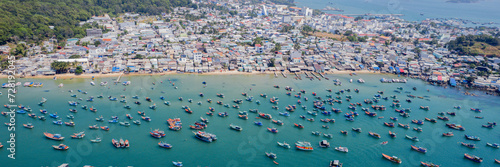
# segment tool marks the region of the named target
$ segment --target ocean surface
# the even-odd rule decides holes
[[[4,146],[0,151],[1,166],[55,166],[65,163],[75,166],[91,165],[96,166],[172,166],[172,161],[182,161],[185,166],[211,166],[215,167],[230,166],[276,166],[271,159],[265,156],[265,152],[272,152],[277,154],[279,166],[327,166],[331,160],[339,160],[346,166],[419,166],[420,161],[426,161],[445,166],[494,166],[494,159],[500,159],[500,150],[486,146],[486,143],[500,143],[500,133],[498,127],[492,129],[482,128],[482,124],[500,120],[500,98],[473,91],[480,96],[464,96],[461,90],[426,85],[422,80],[409,79],[408,83],[389,84],[378,82],[382,78],[399,78],[394,75],[362,74],[356,76],[342,75],[327,75],[331,80],[305,80],[296,80],[290,75],[287,79],[280,76],[276,78],[272,75],[211,75],[177,74],[162,76],[123,76],[120,81],[132,81],[129,86],[111,84],[114,78],[95,78],[96,87],[90,85],[91,79],[18,79],[19,82],[43,82],[44,86],[40,88],[20,87],[16,97],[17,104],[29,106],[37,116],[43,115],[38,110],[45,109],[50,113],[57,113],[64,122],[70,121],[66,118],[71,107],[79,111],[73,114],[76,126],[54,125],[48,115],[46,121],[36,120],[25,114],[16,114],[16,160],[8,158],[7,141],[9,132],[6,126],[0,130],[0,141]],[[370,107],[362,101],[374,98],[378,91],[384,91],[383,97],[394,95],[400,100],[403,108],[411,108],[411,116],[407,118],[400,117],[391,106],[392,98],[374,104],[387,106],[387,111],[375,111],[378,115],[374,117],[366,116],[359,105],[356,110],[359,114],[352,123],[345,120],[344,114],[349,111],[346,96],[352,95],[351,103],[360,102],[365,107]],[[339,108],[344,112],[327,116],[320,114],[313,116],[305,112],[313,110],[314,97],[311,92],[316,92],[318,98],[327,99],[327,95],[338,96],[343,99],[343,104],[325,105],[328,110],[332,107]],[[218,141],[207,143],[196,139],[188,125],[200,120],[200,117],[208,118],[210,122],[206,131],[217,135]],[[284,120],[284,126],[273,124],[270,120],[256,119],[257,114],[249,112],[249,120],[238,119],[237,112],[256,108],[261,112],[271,114],[274,119]],[[426,122],[422,125],[411,124],[412,119],[436,118],[439,112],[457,112],[456,116],[447,115],[451,121],[437,120],[437,123]],[[408,124],[412,127],[421,127],[423,132],[397,127],[392,128],[384,126],[383,122],[391,122],[390,117],[399,117],[398,123]],[[151,122],[142,121],[142,125],[135,125],[124,116],[128,113],[136,119],[140,118],[136,111],[143,111],[152,118]],[[169,118],[181,118],[184,127],[179,131],[169,131],[166,121]],[[130,149],[117,149],[110,143],[113,138],[118,139],[122,138],[130,141]],[[313,146],[315,151],[300,151],[294,148],[296,141],[309,141]],[[46,139],[42,132],[59,133],[66,138],[62,141],[57,141]],[[216,100],[232,106],[235,99],[243,99],[240,109],[228,108],[216,104]],[[133,125],[126,127],[107,122],[113,116],[118,116],[120,121],[127,120]],[[382,153],[400,157],[404,163],[398,165],[382,158]],[[480,164],[464,159],[464,152],[484,158],[484,162]],[[149,133],[152,128],[166,131],[166,137],[159,139],[151,137]],[[120,99],[120,95],[124,95],[132,109],[125,109],[123,102],[107,100],[108,95]],[[288,117],[281,116],[277,112],[284,112],[286,106],[295,104],[298,108]],[[444,123],[455,123],[463,125],[466,131],[449,130]],[[111,131],[91,130],[88,125],[111,126]],[[269,97],[279,97],[279,110],[272,109]],[[312,130],[333,134],[333,139],[312,135]],[[411,150],[411,144],[427,148],[428,152],[424,154]],[[71,147],[66,151],[54,150],[51,146],[63,143]],[[86,136],[82,139],[71,139],[70,134],[85,131]],[[158,141],[164,141],[173,145],[172,150],[158,147]],[[472,141],[464,139],[464,134],[479,136],[482,141]],[[328,148],[320,148],[317,143],[322,140],[328,140],[332,147]],[[294,97],[301,89],[306,91],[301,100],[303,104],[297,104],[298,98]],[[475,143],[477,148],[471,149],[461,146],[458,142]],[[0,103],[7,104],[7,90],[3,88]],[[244,131],[238,132],[228,128],[231,123],[242,127]],[[280,148],[276,143],[285,141],[291,145],[291,149]],[[348,153],[337,152],[334,148],[340,146],[350,148]],[[97,113],[81,109],[81,105],[98,108]],[[417,136],[421,142],[414,142],[404,138],[405,135]],[[286,95],[285,86],[290,86],[295,90],[290,97]],[[255,98],[253,102],[245,101],[242,91]],[[407,94],[424,97],[412,99],[412,103],[406,102]],[[94,102],[86,102],[87,97],[103,95],[102,99],[96,98]],[[34,123],[34,129],[26,129],[21,125],[28,122]],[[379,140],[368,135],[369,131],[378,133],[382,136]],[[181,108],[187,104],[194,112],[190,115]],[[455,137],[442,137],[442,133],[451,131],[455,133]],[[69,106],[67,101],[78,101],[82,104],[76,107]],[[332,117],[336,122],[327,124],[319,120]],[[267,131],[267,127],[276,127],[280,132],[275,134]],[[308,118],[315,118],[314,123],[301,119],[298,115],[304,115]],[[214,116],[206,116],[209,107],[215,108]],[[100,143],[90,143],[97,135],[104,140]],[[217,112],[228,112],[229,116],[224,118],[217,116]],[[343,86],[334,86],[332,79],[339,79]],[[133,95],[138,95],[141,105],[134,104]],[[43,97],[48,100],[43,107],[37,105]],[[101,115],[105,118],[105,122],[96,122],[95,118]],[[300,129],[294,127],[293,123],[301,123],[306,128]],[[170,106],[164,105],[161,95],[171,102]],[[351,127],[362,128],[362,133],[352,132]],[[397,133],[397,138],[391,138],[388,133],[389,130]],[[481,108],[483,113],[472,112],[469,108]],[[334,94],[341,89],[350,89],[351,92]],[[421,110],[418,106],[430,106],[430,111]],[[263,126],[255,126],[253,121],[263,121]],[[0,116],[0,122],[8,122],[8,117]],[[98,86],[101,81],[111,82],[106,86]],[[404,87],[400,94],[393,91],[398,87]],[[148,106],[155,103],[158,109],[152,110]],[[356,83],[358,78],[363,78],[366,83]],[[347,130],[349,135],[341,135],[340,130]],[[217,97],[216,93],[224,93],[224,98]],[[145,97],[150,97],[154,102],[146,102]],[[260,93],[267,93],[267,98],[260,97]],[[485,119],[475,119],[474,116],[483,116]],[[65,84],[63,88],[56,87],[61,83]],[[453,107],[459,105],[463,108],[459,110]],[[329,129],[322,128],[322,125],[329,125]],[[204,93],[205,97],[200,97],[198,93]],[[212,99],[213,103],[208,103],[206,99]],[[302,109],[300,105],[305,105],[307,110]],[[278,90],[273,85],[282,86]],[[178,97],[183,97],[184,101],[179,101]],[[256,104],[256,100],[261,101],[260,105]],[[385,145],[380,145],[385,141],[389,142]],[[169,81],[175,83],[176,89]],[[347,82],[352,78],[354,83]],[[70,97],[74,93],[78,97]],[[310,98],[305,102],[304,97]],[[359,93],[353,92],[357,88]],[[325,91],[332,88],[332,92]],[[84,94],[76,90],[89,93]]]
[[[494,22],[495,24],[486,26],[500,26],[500,11],[498,7],[500,6],[500,1],[494,0],[481,0],[475,3],[453,3],[445,2],[448,0],[295,0],[298,7],[306,6],[315,9],[321,9],[328,6],[344,10],[344,12],[329,11],[325,11],[326,13],[337,14],[364,14],[368,13],[375,14],[404,14],[403,19],[410,21],[419,21],[424,20],[427,18],[453,18],[464,19],[484,23]],[[480,24],[474,25],[470,24],[467,26],[480,26]]]

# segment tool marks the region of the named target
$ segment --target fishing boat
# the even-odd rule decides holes
[[[396,133],[394,132],[389,131],[389,135],[393,138],[396,138]]]
[[[412,129],[416,131],[418,132],[422,132],[424,130],[420,127],[416,127]]]
[[[266,156],[272,159],[276,159],[277,158],[276,154],[275,154],[271,152],[270,153],[266,152],[265,151]]]
[[[280,120],[274,120],[273,118],[272,122],[278,125],[284,125],[284,122]]]
[[[425,148],[412,145],[411,144],[411,149],[412,149],[418,152],[425,153],[427,152],[427,149]]]
[[[108,131],[111,129],[107,126],[101,126],[100,128],[103,130]]]
[[[461,144],[462,145],[469,148],[474,148],[472,149],[476,148],[475,145],[476,144],[468,143],[460,142]]]
[[[496,143],[486,143],[487,146],[494,148],[500,148],[500,145]]]
[[[52,145],[53,148],[57,150],[65,150],[69,149],[69,146],[63,145],[65,144],[61,144],[59,145],[55,146],[57,145]]]
[[[285,148],[290,148],[290,145],[288,143],[284,142],[283,143],[277,142],[278,145]]]
[[[356,128],[352,127],[352,130],[359,133],[361,132],[361,128]]]
[[[59,134],[53,134],[45,132],[44,131],[44,135],[48,138],[53,140],[57,140],[59,141],[64,139],[64,137],[63,137]]]
[[[130,126],[130,123],[128,122],[119,122],[119,124],[123,126],[128,126],[126,127]]]
[[[26,123],[28,124],[23,124],[24,127],[30,129],[34,128],[34,126],[30,123]]]
[[[319,136],[321,135],[321,132],[317,131],[312,131],[313,136],[314,135]]]
[[[408,124],[404,124],[398,123],[398,126],[403,128],[408,129],[410,128]]]
[[[241,127],[236,125],[231,124],[229,125],[231,129],[238,131],[242,131],[242,128]]]
[[[340,147],[335,147],[335,150],[346,153],[348,152],[348,148],[347,147],[343,147],[339,146]]]
[[[412,137],[408,135],[405,135],[406,138],[411,140],[414,141],[418,142],[419,140],[416,136]]]
[[[172,161],[173,165],[178,167],[182,167],[183,166],[182,162],[178,161],[179,162]]]
[[[412,120],[412,123],[420,125],[423,125],[424,123],[424,121],[420,120]]]
[[[133,123],[137,125],[140,125],[141,124],[140,120],[134,120]]]
[[[329,167],[342,167],[343,166],[342,162],[341,164],[339,160],[333,160],[335,161],[330,161]]]
[[[294,123],[294,126],[300,129],[304,128],[304,126],[300,124]]]
[[[161,141],[157,144],[161,147],[164,148],[168,148],[168,149],[172,148],[172,145],[165,142],[161,142]]]
[[[161,138],[167,135],[163,132],[165,131],[161,131],[158,129],[154,129],[156,130],[150,131],[150,135],[153,137],[157,138]]]
[[[203,141],[208,142],[212,142],[217,140],[217,139],[216,135],[205,132],[199,131],[195,132],[193,132],[195,135],[195,137]]]
[[[278,133],[278,130],[275,128],[267,128],[269,132],[276,133]]]
[[[96,124],[92,126],[89,126],[89,129],[98,129],[100,128],[96,125],[98,124]]]
[[[295,143],[297,149],[307,151],[312,151],[313,149],[313,148],[309,142],[301,141],[297,141],[297,143]]]
[[[50,117],[58,119],[56,118],[60,117],[56,114],[58,113],[52,114],[53,113],[49,114]]]
[[[347,135],[349,133],[347,131],[341,130],[340,133],[344,135]]]
[[[453,132],[446,132],[448,133],[444,133],[441,135],[449,137],[454,136]]]
[[[57,125],[62,125],[63,124],[62,120],[57,120],[52,122]]]
[[[388,127],[394,127],[394,123],[390,122],[391,123],[384,122],[384,125]]]
[[[182,128],[182,124],[180,118],[176,118],[172,119],[168,119],[167,121],[169,125],[169,129],[177,131],[181,129]]]
[[[96,117],[96,121],[102,122],[103,120],[104,122],[104,118],[101,116],[97,118]]]
[[[464,155],[465,158],[470,160],[474,162],[481,163],[483,160],[483,158],[478,157],[474,155],[470,155],[466,153]]]
[[[97,143],[101,142],[101,138],[97,137],[95,138],[97,139],[91,139],[92,144],[93,143]]]
[[[382,137],[378,134],[373,132],[369,132],[369,135],[375,138],[381,139],[380,138]]]
[[[76,133],[74,133],[74,135],[70,136],[75,139],[80,139],[84,137],[85,135],[85,134],[82,130],[82,132]]]
[[[201,121],[205,123],[209,123],[209,120],[206,118],[200,117]]]
[[[392,162],[400,164],[402,163],[401,159],[395,156],[390,156],[382,153],[383,157]]]
[[[465,138],[469,140],[480,141],[480,138],[476,136],[473,136],[465,134]]]
[[[75,109],[69,109],[70,112],[75,113],[78,111]]]
[[[151,118],[147,116],[142,116],[141,118],[146,121],[149,122],[151,121]]]
[[[254,121],[254,124],[258,126],[262,126],[263,125],[261,121]]]
[[[434,164],[430,162],[422,162],[421,160],[421,165],[427,167],[439,167],[439,165]]]

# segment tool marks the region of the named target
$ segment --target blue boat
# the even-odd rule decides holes
[[[53,121],[54,124],[58,125],[62,125],[64,123],[60,120],[56,120],[58,121]]]
[[[174,166],[182,167],[182,165],[183,167],[182,162],[178,162],[172,161]]]
[[[257,121],[253,123],[257,124],[256,125],[260,126],[264,125],[261,123],[263,122]]]
[[[20,114],[25,114],[27,112],[24,110],[17,110],[16,112]]]
[[[52,114],[52,113],[48,115],[53,118],[57,118],[60,117],[56,114]]]

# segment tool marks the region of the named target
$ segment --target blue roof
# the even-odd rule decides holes
[[[454,78],[450,78],[450,85],[452,86],[456,86],[456,80]]]

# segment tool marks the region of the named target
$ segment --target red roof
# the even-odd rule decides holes
[[[255,47],[261,47],[261,45],[260,44],[256,44]]]
[[[442,76],[440,74],[438,77],[439,82],[440,81],[442,80]]]

